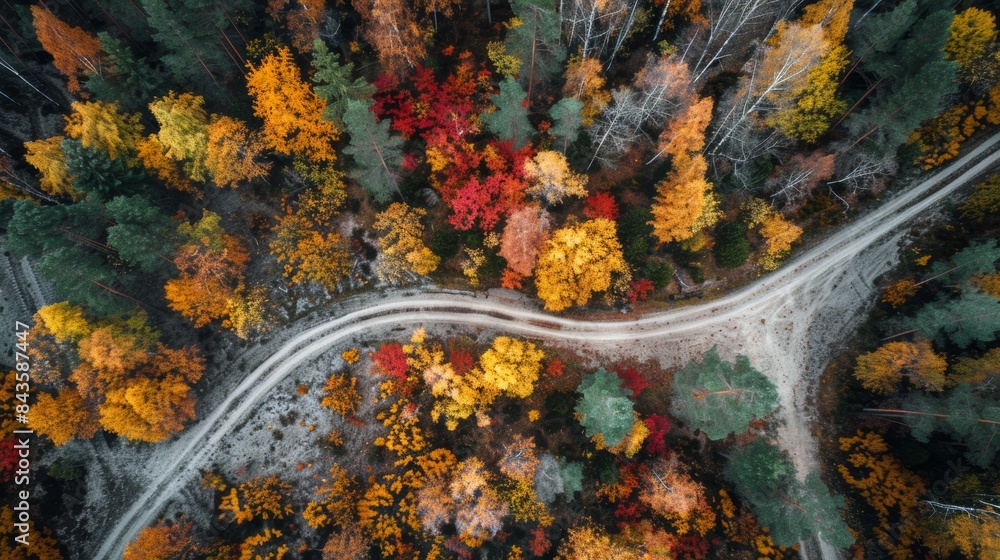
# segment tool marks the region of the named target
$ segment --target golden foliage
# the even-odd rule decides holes
[[[993,274],[984,274],[976,275],[971,279],[971,283],[978,288],[984,293],[1000,299],[1000,273],[995,273]]]
[[[639,417],[637,412],[634,412],[635,421],[629,432],[615,445],[608,448],[608,451],[615,454],[623,455],[627,458],[632,458],[641,450],[644,443],[650,432],[648,426]],[[602,434],[598,434],[594,437],[602,436]],[[603,436],[601,440],[603,444]]]
[[[482,386],[489,392],[522,398],[526,398],[533,393],[535,382],[541,369],[541,362],[545,353],[530,342],[504,336],[495,338],[490,348],[486,350],[480,359],[480,369],[482,373]]]
[[[403,203],[393,203],[384,211],[376,215],[373,227],[381,233],[382,258],[377,265],[377,272],[381,280],[392,283],[405,283],[405,273],[410,272],[420,275],[428,274],[436,269],[441,259],[423,244],[423,225],[419,222],[426,214],[426,210],[410,207]]]
[[[357,503],[358,514],[360,525],[373,540],[377,542],[383,556],[391,556],[401,548],[403,535],[401,526],[391,511],[396,501],[384,483],[372,483],[366,490],[363,496]],[[386,479],[390,484],[396,479],[390,474]]]
[[[989,11],[974,7],[971,7],[955,15],[951,25],[949,38],[944,47],[944,52],[949,59],[958,63],[963,70],[970,67],[975,62],[986,54],[987,50],[994,42],[997,36],[996,22],[993,14]]]
[[[29,520],[29,546],[24,546],[14,540],[14,523],[15,518],[13,509],[6,505],[0,507],[0,557],[9,560],[63,560],[57,541],[46,527],[42,527],[35,519]]]
[[[947,533],[946,547],[941,551],[943,555],[951,554],[956,550],[960,552],[963,558],[981,560],[1000,558],[1000,521],[991,507],[986,506],[986,512],[978,516],[956,514],[946,521]]]
[[[895,309],[905,304],[909,298],[916,294],[919,290],[919,286],[911,280],[905,279],[890,285],[885,288],[881,301],[891,304]]]
[[[567,63],[565,74],[565,83],[562,96],[576,98],[584,104],[581,112],[582,124],[587,127],[591,126],[596,118],[604,109],[611,100],[611,94],[605,88],[605,79],[602,75],[602,64],[598,59],[572,56]]]
[[[324,395],[321,402],[322,405],[333,410],[344,417],[354,414],[361,401],[361,397],[356,388],[357,379],[342,373],[337,374],[333,374],[327,381],[323,389]]]
[[[102,150],[112,159],[123,157],[130,159],[142,135],[142,127],[137,114],[120,114],[118,103],[95,102],[75,102],[71,104],[72,113],[66,117],[65,133],[69,137],[80,141],[84,147]]]
[[[240,183],[267,176],[272,164],[261,160],[265,153],[265,144],[258,133],[250,131],[243,121],[226,116],[213,115],[207,127],[208,138],[205,164],[217,186],[235,188]]]
[[[43,392],[38,394],[37,400],[30,410],[29,419],[29,427],[42,435],[46,436],[57,446],[63,445],[74,439],[87,440],[95,435],[100,426],[98,419],[92,410],[85,402],[77,390],[63,387],[56,396]]]
[[[346,532],[352,528],[355,512],[355,505],[360,495],[357,478],[347,474],[346,470],[335,463],[329,470],[329,479],[324,478],[321,485],[316,488],[316,493],[320,496],[320,500],[308,502],[302,516],[309,526],[315,529],[335,526],[343,528]]]
[[[394,403],[385,411],[379,412],[376,416],[388,429],[387,435],[378,437],[374,440],[374,444],[394,452],[401,458],[397,463],[409,463],[412,459],[412,453],[417,453],[423,450],[427,444],[419,424],[418,417],[414,414],[415,406],[406,399],[401,399]]]
[[[548,527],[554,522],[554,518],[547,509],[544,503],[537,498],[532,480],[515,480],[498,485],[498,492],[509,508],[509,512],[516,522],[523,523],[536,523],[542,527]]]
[[[619,560],[639,560],[643,557],[633,548],[613,543],[608,535],[601,529],[586,521],[584,524],[570,529],[567,536],[559,546],[559,554],[566,560],[593,560],[599,558],[605,558]]]
[[[960,383],[979,384],[994,376],[1000,376],[1000,348],[993,348],[984,353],[981,357],[975,358],[964,356],[960,357],[952,367],[952,372],[949,381],[953,383]]]
[[[911,558],[911,547],[919,540],[919,530],[915,523],[918,505],[917,500],[924,490],[923,482],[915,475],[907,470],[891,455],[887,453],[888,447],[878,434],[859,432],[853,437],[840,439],[840,449],[847,453],[847,465],[839,465],[838,470],[848,485],[855,489],[875,511],[879,524],[873,529],[878,541],[893,560],[906,560]]]
[[[191,535],[193,524],[189,522],[169,523],[161,518],[157,524],[145,527],[138,534],[127,546],[124,552],[123,560],[176,560],[190,557],[197,552],[197,547]]]
[[[81,196],[72,186],[72,179],[67,168],[64,153],[62,149],[63,135],[49,138],[25,142],[26,153],[24,157],[26,162],[38,170],[40,187],[45,192],[53,196],[64,196],[75,199]]]
[[[585,197],[586,193],[587,176],[571,171],[565,156],[558,152],[550,150],[539,151],[532,159],[524,163],[524,171],[526,178],[532,181],[526,192],[538,200],[550,205],[560,204],[566,197]]]
[[[182,192],[193,194],[197,192],[196,188],[183,175],[177,162],[166,155],[167,148],[160,141],[156,135],[150,135],[139,140],[136,146],[137,156],[143,167],[162,181],[169,188]]]
[[[240,555],[239,560],[283,560],[286,556],[289,550],[289,545],[279,542],[283,534],[279,529],[266,528],[260,533],[249,536],[240,544]]]
[[[764,241],[764,250],[757,258],[758,264],[765,270],[769,271],[777,268],[781,260],[787,256],[793,243],[801,236],[803,230],[783,217],[768,203],[758,198],[750,198],[743,204],[743,210],[747,216],[747,225],[752,228],[757,228]]]
[[[315,162],[331,162],[337,159],[332,145],[339,135],[333,123],[322,118],[326,103],[304,82],[288,48],[282,46],[277,52],[268,55],[247,74],[247,87],[252,97],[255,114],[263,120],[263,139],[271,148],[280,153],[299,157]]]
[[[160,441],[183,429],[183,422],[195,418],[194,409],[195,399],[186,380],[178,375],[170,375],[161,379],[140,378],[130,380],[124,387],[110,390],[99,408],[101,425],[107,430],[134,440],[153,442]]]
[[[498,73],[506,77],[516,78],[522,65],[522,61],[516,56],[508,54],[504,43],[500,41],[491,41],[487,43],[487,55],[490,61],[492,62]]]
[[[907,377],[914,386],[929,391],[941,391],[946,387],[944,374],[948,364],[943,357],[935,353],[929,340],[922,339],[913,343],[896,341],[887,343],[876,350],[858,357],[854,376],[861,382],[863,387],[877,393],[884,394],[899,390],[899,384],[903,377]]]
[[[276,236],[270,247],[271,252],[283,266],[283,272],[292,284],[317,283],[329,291],[334,291],[339,283],[348,273],[351,262],[346,243],[340,235],[334,232],[321,232],[299,214],[287,214],[280,218],[275,228]]]
[[[652,208],[653,218],[653,233],[661,243],[689,239],[702,229],[713,225],[721,215],[718,211],[718,200],[711,192],[712,185],[706,180],[707,162],[700,152],[704,145],[704,135],[711,118],[713,103],[712,97],[705,97],[690,105],[686,110],[671,121],[661,134],[659,141],[660,154],[672,156],[672,168],[667,177],[657,185],[657,194]]]
[[[231,489],[222,498],[219,508],[221,512],[220,519],[229,518],[239,524],[245,523],[256,520],[282,519],[292,514],[292,506],[289,501],[292,486],[282,481],[275,475],[266,478],[258,477]]]
[[[226,316],[221,325],[229,329],[240,338],[245,340],[251,338],[253,334],[263,329],[268,310],[268,296],[266,287],[260,285],[249,288],[241,281],[233,292],[226,305]]]
[[[683,155],[673,159],[674,166],[666,178],[657,185],[657,194],[652,208],[653,216],[653,233],[661,243],[688,239],[695,235],[695,226],[705,207],[706,195],[712,185],[705,178],[707,163],[703,156],[697,155],[690,157]]]
[[[552,311],[560,311],[574,305],[584,305],[589,301],[593,293],[607,291],[630,280],[629,269],[622,255],[622,249],[617,237],[615,223],[603,218],[598,218],[575,225],[571,225],[555,231],[544,247],[538,261],[536,273],[536,286],[539,296],[545,303],[545,309]]]
[[[48,331],[52,335],[56,342],[76,342],[90,334],[94,328],[84,316],[82,307],[72,305],[67,302],[60,302],[42,307],[36,313],[34,317],[36,324],[43,324]]]
[[[361,356],[360,351],[356,348],[351,348],[341,353],[341,359],[345,361],[348,364],[352,364],[356,363],[360,360]]]

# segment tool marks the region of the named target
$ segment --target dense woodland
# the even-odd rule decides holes
[[[29,342],[34,388],[30,426],[52,447],[100,438],[153,444],[170,439],[195,418],[196,394],[213,374],[212,353],[250,345],[340,298],[391,285],[519,290],[551,312],[646,311],[686,298],[706,298],[776,269],[800,244],[841,224],[911,176],[940,167],[1000,125],[1000,58],[994,2],[947,0],[337,0],[78,0],[0,6],[0,229],[11,257],[27,256],[60,300],[37,310]],[[324,387],[299,387],[345,422],[375,429],[363,464],[344,455],[344,434],[334,431],[314,439],[329,450],[329,464],[273,475],[206,471],[202,481],[224,522],[211,532],[184,517],[163,519],[137,536],[125,558],[499,558],[784,558],[815,534],[853,558],[997,558],[1000,554],[1000,472],[996,470],[1000,315],[999,178],[989,178],[917,240],[857,338],[826,373],[820,406],[831,411],[825,472],[799,473],[773,440],[774,386],[743,357],[728,363],[714,350],[674,372],[629,359],[589,368],[584,357],[499,334],[489,342],[424,333],[348,350]],[[0,557],[45,559],[86,556],[76,535],[60,534],[58,496],[87,474],[58,462],[38,476],[49,489],[34,548],[10,547],[10,507],[0,507]],[[13,415],[4,407],[0,461],[5,484],[14,465]],[[362,402],[363,386],[378,386],[375,403]],[[14,372],[3,379],[5,393],[14,393]]]

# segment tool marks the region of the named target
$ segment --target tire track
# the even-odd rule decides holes
[[[858,255],[910,221],[922,215],[976,177],[995,166],[1000,156],[995,150],[1000,138],[997,134],[960,159],[827,238],[774,273],[734,293],[714,301],[625,321],[581,321],[513,307],[509,304],[451,294],[416,294],[350,312],[295,335],[244,379],[221,404],[171,444],[170,461],[150,466],[158,474],[105,536],[93,558],[120,558],[128,541],[143,527],[151,523],[162,509],[215,450],[221,440],[288,374],[304,361],[343,340],[381,326],[418,325],[438,323],[468,325],[550,340],[627,345],[643,340],[711,343],[726,325],[737,325],[735,330],[726,329],[726,337],[741,337],[761,328],[759,319],[766,311],[770,317],[791,306],[794,317],[785,321],[807,327],[817,314],[816,305],[853,304],[851,293],[840,297],[810,298],[810,291],[830,278],[847,273]],[[805,404],[806,390],[793,391],[794,385],[815,381],[818,370],[808,376],[800,367],[797,371],[767,371],[784,396],[779,416],[785,423],[787,436],[781,442],[796,458],[797,466],[814,464],[817,445],[808,428],[809,412]],[[803,356],[816,350],[809,339],[800,341],[802,348],[775,348],[781,339],[773,338],[769,347],[757,351],[782,356]],[[820,542],[801,547],[805,559],[815,550],[826,560],[837,556]],[[791,361],[793,369],[806,360]],[[836,286],[854,286],[849,280]]]

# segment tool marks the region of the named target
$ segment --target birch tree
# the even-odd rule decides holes
[[[611,164],[615,157],[627,150],[633,143],[643,138],[653,140],[669,118],[690,99],[688,66],[678,57],[659,58],[651,57],[636,79],[635,87],[623,87],[612,92],[612,101],[604,110],[593,126],[591,136],[594,140],[595,151],[588,165],[589,170],[598,159],[605,164]]]
[[[715,132],[709,142],[711,155],[725,155],[726,145],[738,130],[755,125],[755,118],[784,109],[795,103],[793,93],[803,88],[807,82],[810,69],[823,58],[828,49],[820,25],[802,26],[795,24],[783,25],[777,43],[764,49],[761,55],[756,57],[748,64],[747,73],[741,81],[736,93],[724,104]]]
[[[798,2],[794,0],[711,0],[706,3],[706,20],[704,24],[694,27],[691,38],[683,51],[683,60],[688,63],[691,69],[692,83],[696,85],[708,77],[711,70],[728,59],[738,59],[752,43],[752,37],[769,36],[771,26],[789,12]]]
[[[578,47],[580,56],[598,58],[606,55],[608,68],[636,23],[638,13],[642,8],[640,0],[571,0],[563,3],[560,13],[564,30],[570,44]]]

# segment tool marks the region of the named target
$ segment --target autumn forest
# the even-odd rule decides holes
[[[8,0],[0,8],[0,316],[14,328],[0,334],[0,481],[0,558],[16,560],[406,560],[1000,559],[1000,161],[1000,1],[981,0]]]

